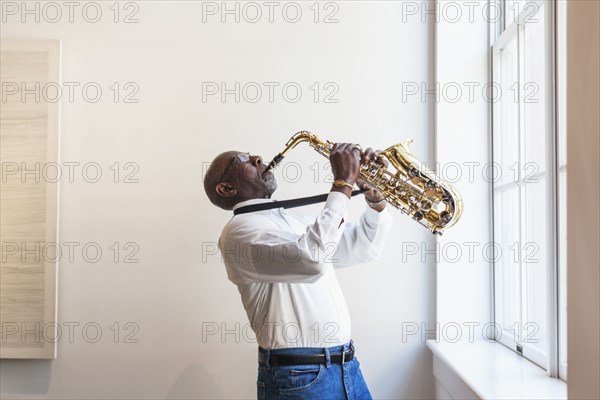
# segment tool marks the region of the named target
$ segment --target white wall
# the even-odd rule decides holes
[[[463,214],[459,222],[438,240],[441,257],[437,267],[437,296],[436,319],[440,326],[436,339],[445,342],[482,340],[487,337],[489,324],[494,322],[491,307],[492,280],[489,250],[491,242],[491,198],[488,174],[491,162],[488,112],[493,94],[485,90],[491,80],[488,74],[489,39],[488,34],[489,25],[487,15],[483,14],[487,2],[459,2],[458,13],[449,4],[439,0],[437,4],[441,17],[436,26],[436,80],[439,84],[440,95],[436,105],[436,158],[440,175],[454,184],[463,199]],[[457,52],[457,48],[468,48],[470,51]]]
[[[66,7],[59,23],[7,15],[1,31],[3,37],[62,40],[62,82],[99,82],[105,95],[95,104],[84,101],[78,89],[73,103],[63,100],[60,155],[63,162],[100,163],[104,178],[94,184],[85,182],[77,169],[74,183],[63,180],[60,187],[60,242],[99,243],[105,254],[99,263],[87,263],[78,252],[73,263],[64,259],[59,263],[58,322],[64,329],[55,361],[1,360],[1,397],[54,398],[248,398],[255,396],[256,345],[233,334],[203,338],[205,323],[225,324],[229,330],[247,323],[235,286],[228,281],[219,257],[211,254],[203,261],[203,243],[211,247],[230,215],[211,206],[202,189],[203,166],[222,150],[237,149],[272,157],[293,133],[304,128],[331,140],[355,142],[381,148],[412,137],[415,156],[431,163],[433,152],[431,104],[419,101],[401,101],[402,82],[426,82],[430,79],[432,39],[429,24],[416,17],[402,19],[402,3],[384,2],[338,2],[337,24],[314,23],[310,3],[302,3],[303,15],[299,23],[287,23],[281,16],[282,5],[274,10],[275,23],[268,23],[266,6],[260,22],[221,23],[218,14],[202,23],[202,3],[138,2],[137,24],[113,23],[110,3],[103,3],[103,17],[96,25],[83,20],[80,8],[75,10],[74,23],[68,23]],[[411,257],[402,263],[402,243],[409,241],[434,246],[429,233],[399,213],[395,213],[396,224],[381,261],[338,273],[353,317],[353,334],[364,373],[376,398],[433,398],[432,358],[421,340],[402,341],[403,322],[431,323],[433,260]],[[259,82],[298,82],[304,93],[297,103],[286,102],[277,89],[273,103],[268,102],[266,87],[262,100],[254,104],[228,96],[223,104],[216,95],[202,102],[202,82],[227,82],[230,88],[236,83]],[[287,159],[303,166],[303,177],[296,185],[283,180],[280,169],[278,199],[327,192],[329,185],[323,183],[326,160],[306,148],[300,148]],[[137,162],[139,183],[113,183],[112,163]],[[111,101],[111,83],[136,82],[138,104]],[[113,244],[138,243],[137,264],[111,261]],[[323,97],[325,83],[334,82],[339,88],[335,103],[314,102],[309,87],[319,81]],[[101,340],[93,344],[82,338],[82,325],[95,321],[104,331]],[[124,343],[125,322],[136,323],[138,343]],[[320,183],[315,183],[309,165],[319,161]],[[78,322],[72,342],[68,340],[67,323]],[[116,344],[110,326],[119,321],[121,334]],[[354,217],[364,206],[360,198],[351,203]],[[320,20],[335,9],[321,9]],[[120,18],[134,9],[121,9]],[[315,212],[316,205],[302,212]]]

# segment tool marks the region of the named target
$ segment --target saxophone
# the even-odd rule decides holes
[[[441,236],[444,230],[454,225],[460,217],[462,212],[462,199],[456,190],[448,183],[444,181],[429,170],[413,156],[408,147],[412,141],[406,141],[390,147],[380,152],[381,156],[390,163],[387,167],[373,160],[367,163],[361,162],[359,178],[372,188],[377,189],[388,203],[410,216],[434,234]],[[329,141],[324,141],[308,131],[302,131],[297,133],[287,142],[283,151],[276,156],[269,164],[265,172],[275,168],[283,159],[288,152],[301,142],[308,142],[313,149],[328,159],[333,143]]]

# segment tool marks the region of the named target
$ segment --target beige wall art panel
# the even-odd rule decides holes
[[[2,177],[0,195],[2,258],[0,266],[0,317],[1,329],[0,358],[55,358],[57,335],[56,312],[58,231],[57,227],[58,207],[58,183],[54,172],[58,163],[59,125],[59,104],[56,100],[55,89],[60,83],[60,41],[1,40],[1,75],[2,93],[0,117]]]

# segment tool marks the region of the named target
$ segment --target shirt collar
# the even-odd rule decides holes
[[[250,205],[258,204],[262,203],[273,202],[276,200],[272,199],[265,199],[259,198],[257,199],[251,199],[237,203],[232,207],[234,211],[238,208]]]

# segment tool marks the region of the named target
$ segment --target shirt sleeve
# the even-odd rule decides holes
[[[358,222],[352,222],[347,224],[344,231],[335,254],[332,255],[332,262],[335,268],[346,267],[378,259],[382,251],[384,246],[393,222],[393,218],[388,209],[391,206],[387,205],[380,213],[367,206]]]
[[[254,282],[285,283],[305,283],[317,281],[332,264],[328,260],[335,251],[345,231],[345,222],[349,200],[343,193],[330,192],[324,207],[313,223],[308,225],[305,232],[299,235],[290,230],[282,229],[266,215],[245,214],[234,217],[225,228],[219,241],[219,247],[228,272],[229,279],[238,284]]]

